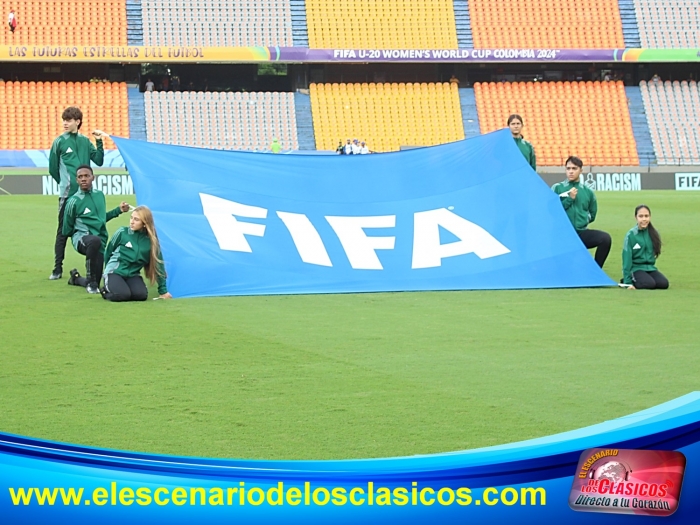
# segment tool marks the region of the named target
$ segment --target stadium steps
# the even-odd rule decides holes
[[[126,0],[127,35],[127,45],[143,45],[143,29],[142,4],[141,0]]]
[[[625,91],[628,101],[631,122],[638,153],[640,165],[655,165],[657,162],[651,137],[649,125],[642,97],[641,90],[637,85],[632,87],[625,87]]]
[[[296,47],[309,47],[307,20],[306,15],[306,5],[305,0],[290,0],[292,31],[293,45]]]
[[[619,8],[621,19],[625,46],[628,48],[641,48],[641,41],[634,3],[634,0],[618,0]]]
[[[296,117],[297,135],[299,150],[316,150],[316,146],[311,106],[311,102],[310,95],[297,92],[294,95],[295,113]]]
[[[472,34],[468,0],[453,0],[454,8],[454,12],[456,28],[458,44],[458,48],[474,48]]]
[[[127,89],[129,118],[130,138],[138,140],[147,140],[146,128],[145,111],[144,94],[140,91],[138,87],[130,87]]]
[[[474,88],[461,88],[458,90],[459,94],[465,138],[473,137],[480,134],[480,125],[476,103]]]

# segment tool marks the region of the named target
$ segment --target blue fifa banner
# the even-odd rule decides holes
[[[494,133],[444,145],[386,154],[343,156],[280,155],[207,150],[114,138],[133,180],[138,201],[153,210],[168,275],[168,288],[175,297],[275,294],[578,287],[606,286],[615,284],[598,268],[569,222],[559,200],[526,162],[506,129]]]
[[[0,522],[11,524],[186,524],[197,523],[306,524],[501,524],[540,525],[544,523],[588,524],[647,523],[651,516],[665,516],[663,524],[696,524],[700,510],[700,392],[695,392],[652,408],[605,423],[539,439],[481,449],[423,456],[380,459],[324,461],[274,461],[176,457],[101,449],[59,443],[0,433]]]

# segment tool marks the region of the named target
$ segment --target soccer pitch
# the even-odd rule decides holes
[[[621,250],[624,233],[634,224],[633,207],[643,202],[651,207],[653,222],[665,242],[658,266],[672,283],[669,291],[632,291],[615,288],[597,289],[357,294],[335,295],[235,297],[112,304],[65,283],[69,268],[84,268],[84,260],[68,245],[63,280],[48,282],[56,223],[56,197],[0,196],[0,261],[5,272],[0,282],[0,430],[34,437],[118,449],[199,456],[278,459],[338,459],[424,454],[488,446],[556,433],[619,417],[700,389],[700,271],[700,192],[648,192],[638,193],[599,193],[599,219],[592,225],[613,235],[613,249],[604,269],[616,282],[621,276]],[[110,232],[129,222],[127,214],[107,224]],[[119,203],[117,197],[108,197],[109,208]]]

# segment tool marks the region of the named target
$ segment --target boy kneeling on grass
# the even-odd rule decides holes
[[[129,203],[123,202],[114,209],[107,212],[105,197],[101,191],[93,188],[94,175],[92,168],[88,165],[82,165],[77,168],[76,177],[79,189],[67,202],[64,214],[62,234],[71,237],[75,250],[86,257],[86,277],[82,277],[76,269],[71,270],[68,284],[84,287],[89,294],[100,294],[99,284],[102,277],[104,261],[104,251],[108,238],[106,222],[129,210]]]

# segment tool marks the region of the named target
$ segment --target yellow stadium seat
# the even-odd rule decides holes
[[[458,91],[447,84],[420,84],[404,83],[382,84],[312,84],[310,91],[317,149],[335,149],[339,139],[345,143],[347,138],[366,140],[371,151],[396,151],[403,145],[431,145],[464,139]]]
[[[432,0],[428,3],[424,0],[348,0],[337,4],[328,0],[306,0],[307,20],[310,47],[315,48],[418,49],[457,48],[457,39],[452,0]]]

